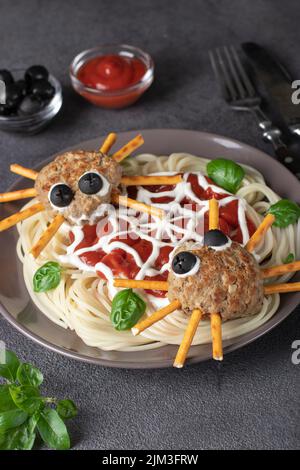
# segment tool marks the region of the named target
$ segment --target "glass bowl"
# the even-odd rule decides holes
[[[74,90],[90,102],[97,106],[116,109],[126,107],[136,102],[145,91],[149,88],[153,81],[154,75],[154,64],[150,55],[138,48],[132,46],[120,44],[122,45],[105,45],[86,50],[78,54],[73,60],[70,66],[70,78]],[[133,85],[117,90],[110,91],[106,90],[101,90],[84,85],[77,77],[79,69],[87,62],[92,59],[97,57],[111,54],[126,57],[139,59],[145,64],[146,68],[145,74],[138,82]]]
[[[31,115],[25,116],[0,116],[0,130],[19,133],[29,134],[33,134],[38,132],[48,125],[53,118],[57,115],[60,110],[63,101],[62,94],[62,88],[60,83],[53,75],[49,75],[48,81],[55,87],[55,94],[48,104],[41,110]],[[21,78],[16,74],[16,79]],[[22,71],[23,76],[25,71]]]

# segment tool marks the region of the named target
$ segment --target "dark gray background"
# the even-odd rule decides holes
[[[235,114],[226,107],[218,95],[207,56],[209,48],[225,43],[237,43],[247,40],[255,40],[272,48],[288,65],[295,78],[300,78],[299,31],[299,1],[249,0],[151,0],[20,1],[0,0],[0,68],[25,67],[34,63],[44,63],[64,84],[64,106],[59,118],[44,132],[31,138],[0,133],[1,178],[0,190],[4,190],[15,178],[7,172],[11,161],[30,166],[69,145],[114,131],[161,127],[196,129],[223,134],[268,151],[251,117]],[[72,397],[79,407],[79,416],[70,425],[74,449],[249,449],[300,448],[299,403],[300,367],[291,363],[291,343],[300,337],[299,309],[276,329],[253,344],[229,355],[219,371],[215,363],[209,362],[189,367],[183,370],[112,370],[77,362],[46,350],[23,337],[2,319],[0,338],[23,358],[38,365],[46,376],[44,394]],[[156,65],[156,81],[140,102],[128,110],[114,111],[95,108],[73,93],[68,79],[68,66],[75,54],[86,48],[109,42],[123,42],[139,46],[152,54]]]

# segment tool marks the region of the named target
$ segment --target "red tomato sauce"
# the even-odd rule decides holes
[[[138,99],[148,86],[143,86],[132,89],[131,87],[139,83],[147,71],[147,67],[143,61],[136,57],[129,57],[121,55],[106,55],[97,57],[91,59],[82,65],[78,71],[77,76],[78,80],[88,87],[104,93],[93,93],[86,90],[81,91],[82,95],[94,104],[109,108],[121,108],[131,104]]]
[[[146,66],[140,59],[136,58],[126,57],[119,55],[108,55],[104,56],[99,56],[88,61],[79,69],[77,77],[83,83],[87,86],[93,88],[100,90],[105,90],[110,91],[123,89],[138,83],[144,75],[146,71]]]
[[[103,250],[98,250],[81,254],[80,259],[88,265],[95,266],[98,262],[102,262],[111,269],[115,277],[124,277],[130,279],[135,279],[139,269],[132,255],[123,249],[117,248],[106,254]],[[219,220],[220,229],[235,242],[242,243],[243,239],[238,220],[238,201],[234,200],[224,206],[220,207]],[[76,250],[92,246],[105,234],[111,233],[112,229],[109,225],[105,223],[96,229],[96,225],[89,226],[89,225],[83,227],[84,237],[80,244],[76,247]],[[117,235],[109,242],[120,241],[134,249],[138,254],[144,263],[152,253],[152,243],[137,236],[119,239]],[[193,191],[200,200],[207,200],[213,197],[220,199],[228,196],[228,194],[214,193],[211,188],[205,190],[199,186],[197,176],[191,174],[187,180],[192,184]],[[173,248],[170,246],[162,246],[159,255],[153,264],[153,268],[160,270],[169,260],[169,256]],[[174,186],[153,186],[153,188],[148,186],[147,190],[153,192],[152,202],[171,202],[173,198],[163,197],[156,198],[155,193],[173,190]],[[204,216],[204,227],[199,227],[199,233],[207,231],[209,227],[209,215],[207,210]],[[152,277],[146,276],[145,279],[150,280],[166,280],[169,273],[166,272]],[[246,217],[247,224],[250,236],[255,232],[256,227],[250,219]],[[191,204],[192,210],[196,211],[199,205],[186,198],[180,204]],[[128,187],[128,197],[135,197],[137,192],[136,187]],[[165,297],[166,293],[162,291],[146,291],[158,297]],[[102,279],[106,279],[103,273],[96,272]],[[164,239],[163,242],[170,243],[170,239]],[[71,232],[70,237],[73,243],[74,237]],[[208,182],[212,183],[208,178]]]

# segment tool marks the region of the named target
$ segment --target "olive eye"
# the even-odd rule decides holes
[[[79,180],[78,185],[81,192],[88,195],[92,195],[97,193],[102,189],[103,185],[103,180],[101,176],[97,173],[93,172],[89,172],[82,175]]]
[[[53,205],[58,207],[61,208],[69,206],[74,196],[74,194],[70,187],[68,185],[61,183],[59,183],[52,187],[50,191],[49,197],[50,201]]]
[[[183,251],[175,255],[172,261],[172,269],[176,275],[181,276],[193,275],[199,270],[200,262],[200,258],[191,252]]]
[[[212,230],[210,230],[204,234],[204,245],[214,247],[219,247],[223,246],[227,244],[229,240],[227,236],[220,230],[216,229]]]

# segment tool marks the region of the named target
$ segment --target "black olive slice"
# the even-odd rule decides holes
[[[74,196],[73,192],[69,186],[63,183],[59,183],[52,187],[51,191],[50,192],[49,198],[52,204],[57,207],[61,208],[69,206]]]
[[[175,274],[181,275],[189,273],[197,263],[198,259],[196,255],[190,252],[186,251],[182,251],[175,255],[172,261],[172,270],[173,270]]]
[[[80,177],[78,184],[79,188],[81,192],[88,195],[92,195],[97,193],[102,189],[103,185],[103,180],[101,176],[97,173],[93,172],[88,172],[86,173]]]
[[[215,229],[214,230],[210,230],[204,234],[204,245],[208,246],[215,247],[223,246],[228,243],[228,238],[221,230]]]

